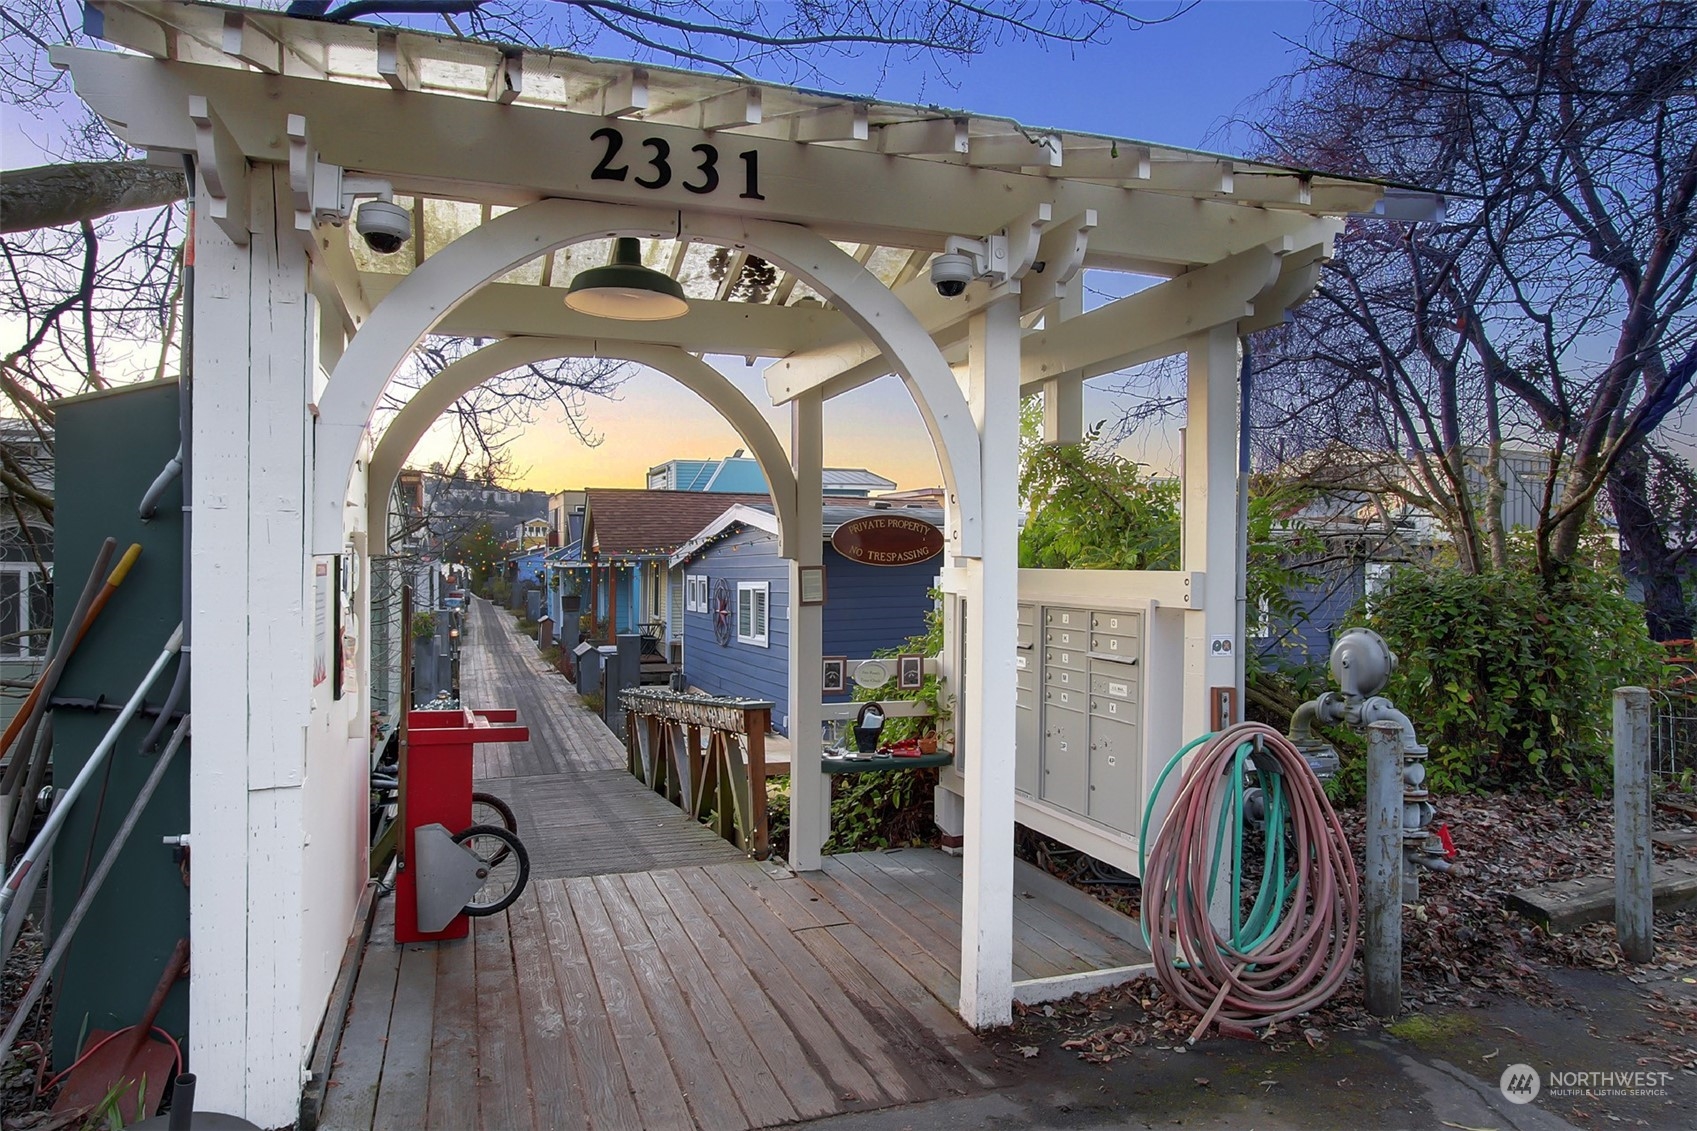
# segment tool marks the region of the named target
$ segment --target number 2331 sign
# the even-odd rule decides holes
[[[663,138],[649,136],[636,143],[640,150],[633,154],[625,154],[625,138],[621,130],[605,126],[591,134],[591,141],[600,143],[602,150],[600,159],[590,174],[592,180],[632,181],[635,185],[652,190],[662,189],[678,179],[682,189],[698,195],[712,194],[720,188],[724,179],[731,182],[724,187],[735,187],[735,172],[741,172],[742,199],[765,200],[759,189],[758,151],[750,149],[736,154],[740,170],[730,160],[725,163],[729,168],[722,177],[719,148],[709,143],[696,144],[685,154],[674,154],[671,144]]]

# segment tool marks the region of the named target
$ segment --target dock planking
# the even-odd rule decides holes
[[[407,1126],[476,1130],[766,1127],[964,1094],[1005,1084],[1009,1072],[957,1016],[961,864],[931,849],[832,856],[823,872],[793,875],[750,861],[625,773],[618,744],[498,611],[474,601],[463,664],[468,702],[517,707],[534,737],[478,761],[479,787],[511,800],[533,865],[529,888],[510,909],[473,923],[471,939],[401,948],[393,942],[393,902],[383,899],[357,981],[320,1126],[345,1131]],[[1077,913],[1033,890],[1034,898],[1015,899],[1017,971],[1076,972],[1140,960],[1132,924]]]

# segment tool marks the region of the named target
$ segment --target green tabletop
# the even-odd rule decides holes
[[[953,762],[953,753],[939,751],[935,754],[903,757],[889,756],[862,756],[854,758],[833,757],[828,755],[822,755],[822,767],[825,773],[843,774],[943,766]]]

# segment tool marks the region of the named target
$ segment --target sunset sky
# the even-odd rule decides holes
[[[1227,2],[1208,0],[1171,23],[1118,35],[1113,41],[1068,52],[1025,44],[992,48],[969,67],[939,77],[934,65],[910,64],[881,68],[865,60],[832,62],[828,81],[806,85],[903,102],[929,103],[1015,119],[1027,125],[1068,129],[1226,151],[1235,148],[1226,120],[1291,64],[1287,39],[1302,40],[1314,11],[1307,2]],[[558,411],[542,413],[509,450],[526,486],[549,490],[590,486],[641,486],[646,468],[673,458],[724,457],[743,444],[708,406],[665,376],[638,369],[613,400],[594,399],[585,412],[588,425],[604,437],[602,445],[588,449],[576,438]],[[936,460],[914,407],[898,380],[889,377],[825,405],[825,457],[829,466],[867,467],[908,489],[940,482]],[[769,405],[759,367],[748,367],[741,358],[708,358],[759,405]],[[1133,446],[1126,454],[1164,468],[1176,458],[1176,443],[1170,431]],[[1087,395],[1087,420],[1118,419],[1125,405],[1098,387],[1116,383],[1108,376]],[[413,462],[428,463],[442,448],[426,438]],[[787,411],[768,414],[781,440],[788,440]],[[1152,3],[1135,9],[1153,15],[1173,8]]]

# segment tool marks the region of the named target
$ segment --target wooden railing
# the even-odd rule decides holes
[[[629,770],[643,782],[758,860],[769,854],[765,785],[765,737],[770,725],[772,702],[690,695],[652,688],[621,691],[619,703],[627,713],[626,738]]]

